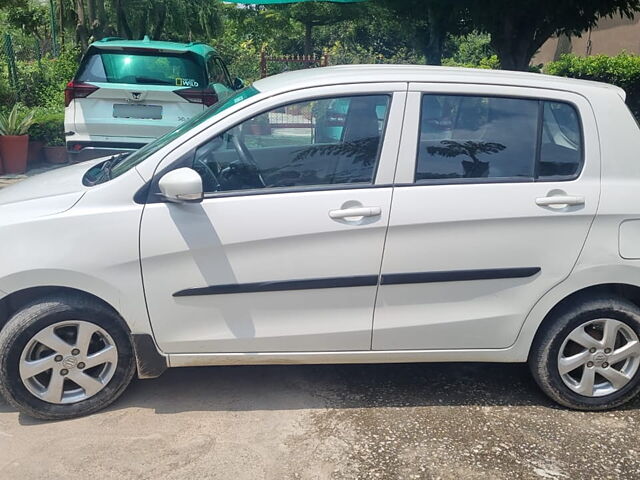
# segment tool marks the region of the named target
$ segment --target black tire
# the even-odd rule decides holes
[[[0,393],[9,403],[20,411],[32,417],[48,420],[60,420],[88,415],[104,408],[116,400],[128,386],[136,370],[135,357],[131,336],[123,320],[111,311],[97,303],[78,296],[70,295],[62,295],[42,299],[26,306],[12,316],[0,333]],[[107,331],[115,343],[118,353],[118,359],[114,374],[105,387],[93,396],[76,403],[60,404],[49,403],[38,398],[27,389],[20,378],[19,369],[20,357],[26,345],[39,331],[48,326],[65,320],[81,320],[95,324]]]
[[[626,323],[640,338],[640,307],[623,298],[612,296],[598,296],[590,298],[579,298],[562,308],[551,318],[542,325],[536,336],[528,359],[529,367],[536,382],[547,395],[556,402],[572,409],[587,411],[601,411],[618,407],[629,401],[640,392],[640,369],[628,383],[616,392],[601,397],[589,397],[578,394],[565,385],[558,369],[558,354],[565,339],[575,328],[592,320],[607,318],[613,319]]]

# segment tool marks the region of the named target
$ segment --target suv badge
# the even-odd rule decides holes
[[[130,92],[130,101],[139,101],[143,100],[144,97],[142,92]]]

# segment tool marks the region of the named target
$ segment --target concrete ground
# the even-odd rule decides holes
[[[614,412],[588,413],[569,411],[555,406],[536,388],[525,365],[469,364],[409,364],[401,365],[294,366],[231,367],[172,369],[156,380],[135,381],[116,404],[102,412],[81,419],[59,422],[40,422],[24,416],[0,400],[0,479],[90,479],[94,478],[141,479],[543,479],[640,479],[640,400]]]
[[[8,186],[18,182],[27,178],[47,171],[65,166],[66,164],[58,165],[60,164],[53,164],[41,163],[29,167],[29,169],[26,173],[22,174],[0,174],[0,189]]]

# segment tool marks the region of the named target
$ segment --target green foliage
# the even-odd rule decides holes
[[[599,55],[588,57],[581,57],[571,54],[562,55],[559,61],[548,63],[545,68],[545,72],[554,75],[604,82],[616,85],[624,89],[627,94],[627,104],[636,117],[640,119],[640,56],[623,52],[616,56]]]
[[[445,43],[445,54],[448,64],[479,66],[482,63],[486,63],[495,53],[490,45],[491,37],[486,34],[475,32],[471,32],[465,35],[455,36],[450,36]]]
[[[423,63],[424,58],[420,56],[413,50],[406,48],[400,48],[393,55],[385,56],[371,48],[367,48],[359,45],[346,45],[340,42],[336,42],[327,52],[330,56],[330,63],[334,65],[347,64],[410,64]]]
[[[478,59],[471,59],[465,62],[459,62],[451,58],[444,59],[442,63],[443,66],[460,67],[470,68],[491,69],[500,69],[500,62],[496,54],[486,57]]]
[[[27,134],[29,129],[33,123],[33,120],[35,112],[31,111],[23,112],[19,107],[19,105],[15,104],[8,114],[0,114],[0,135],[7,136],[18,136]]]
[[[33,123],[29,130],[30,137],[32,140],[41,141],[50,146],[61,146],[65,144],[64,131],[64,114],[57,112],[49,112],[46,111],[36,114],[33,120]]]
[[[79,50],[72,48],[64,49],[58,58],[45,58],[41,62],[31,61],[17,61],[20,88],[15,94],[15,98],[30,107],[37,106],[52,108],[57,108],[62,111],[64,103],[64,90],[66,83],[72,79],[75,74],[79,64]]]

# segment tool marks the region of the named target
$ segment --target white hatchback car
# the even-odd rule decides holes
[[[612,86],[533,74],[407,66],[345,66],[294,72],[263,79],[133,154],[72,166],[33,178],[0,191],[0,391],[12,405],[33,416],[54,420],[94,412],[118,398],[136,372],[140,378],[157,377],[169,366],[288,363],[431,362],[452,361],[529,362],[536,381],[551,398],[568,407],[593,411],[622,405],[640,390],[640,167],[640,131],[624,101],[624,91]]]

